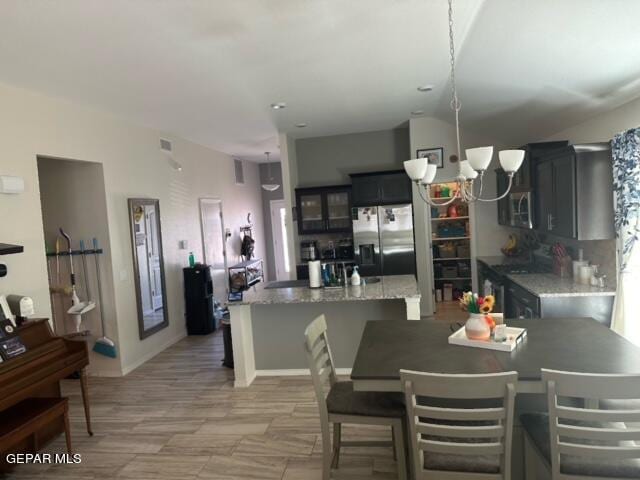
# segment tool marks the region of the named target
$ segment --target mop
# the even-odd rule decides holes
[[[115,343],[105,335],[105,322],[103,308],[103,302],[98,253],[98,242],[96,238],[93,238],[93,245],[97,279],[99,307],[100,312],[102,335],[96,342],[93,348],[95,352],[115,359],[117,354]]]
[[[73,260],[73,254],[71,242],[71,238],[67,235],[61,227],[60,230],[61,235],[66,239],[68,246],[68,251],[70,263],[71,297],[72,301],[72,306],[67,311],[73,319],[75,324],[76,332],[80,332],[80,328],[82,320],[82,315],[94,309],[96,305],[95,302],[91,301],[81,302],[77,294]]]

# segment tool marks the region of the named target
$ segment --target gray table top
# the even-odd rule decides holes
[[[506,320],[509,326],[527,328],[527,339],[511,353],[448,344],[448,337],[452,332],[449,324],[441,321],[371,321],[366,324],[351,374],[352,380],[399,380],[399,369],[405,369],[438,373],[461,374],[495,373],[505,371],[518,371],[520,381],[540,381],[540,368],[590,373],[640,373],[640,349],[603,325],[592,319],[560,319]]]

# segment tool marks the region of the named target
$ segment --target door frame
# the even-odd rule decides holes
[[[287,280],[291,278],[291,264],[288,272],[282,271],[279,276],[279,257],[283,267],[290,259],[285,256],[284,244],[287,240],[286,232],[280,232],[279,237],[276,230],[280,225],[280,218],[279,214],[280,208],[285,209],[285,215],[287,210],[285,199],[275,199],[270,201],[271,232],[274,246],[274,267],[276,279],[278,281]],[[281,238],[280,244],[278,245],[276,238]],[[286,216],[285,218],[285,225],[288,229],[289,227],[286,222]]]
[[[201,241],[204,264],[209,264],[207,260],[205,242],[205,234],[204,230],[205,226],[202,206],[205,204],[218,204],[220,211],[221,233],[221,237],[223,248],[224,269],[226,273],[228,270],[226,235],[223,210],[223,203],[221,197],[201,197],[198,201],[198,205],[200,220]],[[229,289],[228,283],[225,283],[225,293],[223,298],[218,299],[221,303],[227,300]]]

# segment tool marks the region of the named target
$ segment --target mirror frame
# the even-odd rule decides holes
[[[131,236],[131,241],[134,271],[134,277],[136,296],[136,303],[138,315],[139,338],[142,340],[165,328],[169,325],[165,274],[163,245],[162,238],[161,217],[159,203],[159,199],[141,198],[128,198],[128,212]],[[159,241],[160,265],[163,305],[163,321],[147,330],[144,329],[144,318],[142,309],[141,294],[139,271],[139,263],[136,246],[136,239],[134,215],[134,206],[139,205],[153,205],[157,213],[157,222]]]

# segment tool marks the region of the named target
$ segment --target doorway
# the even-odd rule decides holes
[[[215,299],[222,305],[227,304],[228,292],[227,269],[226,242],[222,202],[220,199],[210,198],[202,198],[200,201],[201,227],[204,257],[204,262],[210,266],[213,283],[213,291]]]
[[[271,200],[270,205],[272,232],[274,244],[274,255],[276,279],[278,281],[286,280],[290,279],[290,267],[289,254],[287,240],[287,231],[288,219],[286,206],[284,200]]]

